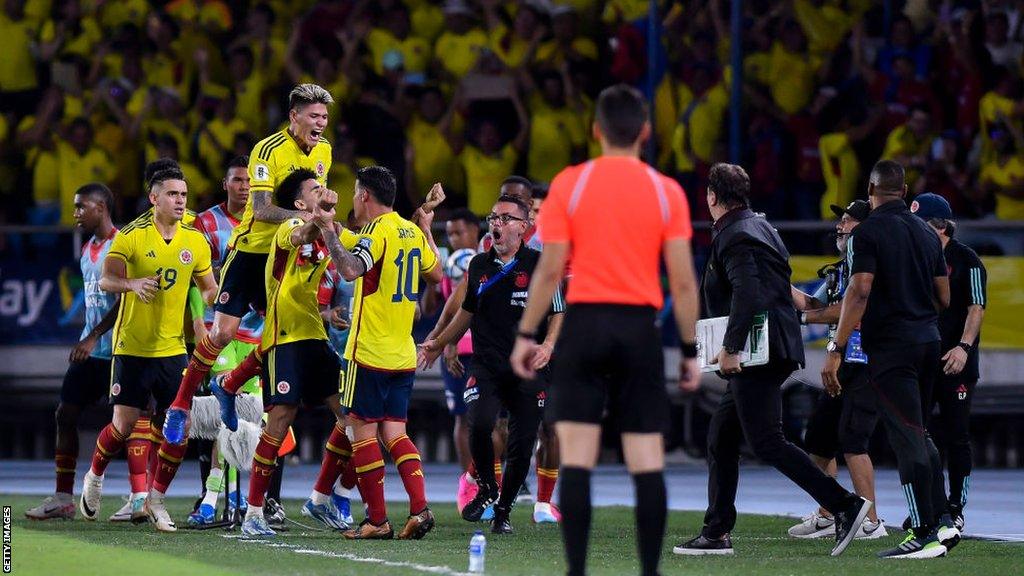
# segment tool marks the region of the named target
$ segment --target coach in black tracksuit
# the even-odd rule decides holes
[[[466,295],[461,308],[448,326],[435,339],[424,342],[420,349],[420,366],[431,365],[447,344],[457,342],[468,328],[472,329],[474,359],[465,393],[470,431],[470,450],[477,469],[479,490],[476,497],[463,508],[462,517],[469,521],[479,521],[486,507],[496,501],[492,533],[507,533],[513,531],[508,516],[528,473],[530,461],[543,413],[548,378],[546,366],[565,310],[565,300],[557,289],[548,316],[536,333],[544,336],[542,357],[532,366],[539,371],[537,379],[526,381],[513,373],[509,360],[516,338],[517,328],[528,299],[530,282],[541,253],[524,245],[522,237],[529,224],[529,209],[522,201],[510,196],[500,196],[487,220],[494,242],[493,248],[472,258],[466,274]],[[491,465],[494,460],[492,434],[498,414],[503,408],[509,413],[505,471],[500,492]]]
[[[883,160],[874,165],[869,182],[869,199],[873,207],[870,216],[854,230],[848,246],[851,279],[845,295],[835,339],[829,344],[822,375],[826,385],[835,385],[836,373],[854,327],[860,323],[863,349],[869,359],[868,367],[881,418],[885,423],[890,444],[897,456],[900,479],[909,508],[914,536],[893,549],[881,552],[880,557],[929,558],[944,555],[960,536],[953,530],[944,534],[939,520],[946,507],[939,455],[924,426],[921,385],[932,381],[938,368],[940,337],[938,327],[938,311],[949,304],[949,284],[941,245],[933,230],[911,213],[903,199],[906,191],[903,167],[895,161]]]
[[[949,478],[949,495],[947,507],[955,526],[962,530],[964,524],[963,510],[967,502],[972,461],[969,427],[971,402],[979,376],[979,351],[980,330],[987,299],[987,270],[978,255],[969,247],[954,238],[956,228],[948,201],[936,194],[927,193],[917,196],[911,206],[911,211],[931,226],[939,236],[949,274],[950,304],[939,316],[942,355],[934,383],[928,383],[930,400],[924,406],[926,421],[936,403],[939,407],[939,415],[932,430],[945,449]]]
[[[720,371],[728,381],[728,388],[711,420],[708,439],[708,506],[701,535],[673,549],[674,553],[688,555],[732,553],[729,535],[736,522],[735,501],[739,470],[740,443],[744,436],[757,457],[776,468],[836,516],[837,541],[832,555],[840,555],[853,538],[872,503],[849,492],[814,465],[805,453],[784,438],[781,423],[781,386],[790,374],[805,361],[798,314],[793,305],[790,280],[789,254],[777,232],[762,216],[748,209],[749,178],[740,166],[717,163],[710,172],[707,198],[714,221],[711,251],[701,284],[702,318],[729,316],[723,351],[718,355]],[[767,313],[769,361],[765,366],[739,368],[739,352],[743,349],[757,314]]]

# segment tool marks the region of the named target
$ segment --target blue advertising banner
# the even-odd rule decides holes
[[[77,262],[68,258],[54,258],[52,254],[42,254],[32,258],[26,258],[12,249],[0,255],[0,345],[45,344],[72,344],[78,341],[84,322],[84,312],[82,282]]]

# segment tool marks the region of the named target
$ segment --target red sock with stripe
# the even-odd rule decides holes
[[[253,457],[252,470],[250,474],[248,501],[249,506],[264,507],[266,494],[275,471],[278,451],[283,440],[275,438],[264,432],[261,436]]]
[[[158,450],[158,465],[153,475],[152,489],[161,493],[166,494],[168,486],[173,480],[187,450],[187,441],[180,445],[173,445],[164,440],[161,444]]]
[[[336,423],[326,443],[320,471],[313,489],[323,495],[330,495],[333,491],[333,487],[352,455],[352,445],[340,424]]]
[[[537,502],[546,503],[550,503],[555,486],[557,482],[558,474],[558,469],[549,469],[543,468],[538,465],[536,468],[537,478]]]
[[[98,436],[91,466],[92,473],[97,476],[102,476],[111,459],[119,453],[123,448],[127,440],[127,435],[120,433],[111,422],[102,430]]]
[[[263,358],[258,346],[235,368],[228,373],[222,382],[222,388],[227,391],[233,394],[237,394],[239,389],[248,381],[261,373]]]
[[[184,410],[190,410],[194,394],[202,381],[207,376],[220,353],[222,348],[215,346],[208,335],[197,343],[187,368],[182,378],[175,398],[171,405],[172,408],[178,408]]]
[[[54,458],[55,462],[56,476],[56,487],[55,492],[71,495],[74,487],[77,461],[75,455],[69,452],[57,451]]]
[[[130,478],[131,493],[147,492],[148,488],[147,474],[149,465],[150,437],[151,424],[149,417],[140,417],[136,422],[126,444],[127,461]]]
[[[494,475],[496,482],[497,486],[501,487],[503,474],[502,469],[502,461],[496,458],[493,463],[494,469]]]
[[[408,435],[402,435],[390,442],[388,448],[402,479],[406,491],[409,497],[410,507],[410,515],[420,514],[427,506],[425,495],[425,480],[421,464],[420,454]]]
[[[160,427],[156,426],[151,419],[150,436],[150,446],[148,452],[147,487],[151,487],[154,479],[155,472],[159,466],[159,448],[164,440]]]
[[[378,440],[374,437],[353,444],[353,461],[360,493],[367,507],[368,517],[372,524],[379,525],[387,519],[384,492],[384,480],[385,476],[384,463]]]

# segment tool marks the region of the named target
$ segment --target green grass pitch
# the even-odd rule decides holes
[[[114,524],[104,521],[31,521],[23,518],[23,510],[40,502],[38,497],[0,495],[0,504],[11,506],[13,574],[59,576],[98,574],[106,576],[164,575],[211,576],[222,574],[240,575],[325,574],[337,575],[450,574],[466,571],[468,559],[467,546],[475,527],[459,518],[453,504],[436,505],[437,527],[424,540],[347,542],[335,533],[307,530],[295,525],[269,543],[243,541],[220,530],[201,532],[181,529],[175,534],[159,534],[149,525]],[[898,543],[897,535],[874,541],[855,541],[841,558],[829,558],[830,541],[797,541],[784,536],[793,519],[742,514],[733,536],[736,554],[733,558],[689,558],[672,555],[671,546],[697,533],[702,515],[694,512],[670,512],[662,566],[662,575],[812,575],[829,574],[885,576],[947,573],[991,574],[1005,576],[1024,573],[1024,545],[970,540],[963,541],[947,558],[921,561],[877,560],[874,552]],[[556,525],[534,526],[529,519],[530,507],[522,506],[513,513],[514,536],[488,536],[487,575],[551,575],[565,572],[560,536]],[[606,575],[637,574],[632,510],[621,507],[608,507],[595,510],[589,566],[592,574]],[[172,515],[182,526],[192,501],[173,499],[168,503]],[[313,522],[298,515],[300,501],[286,501],[289,516],[311,526]],[[116,497],[104,498],[104,519],[123,503]],[[389,505],[393,519],[404,519],[406,507],[397,503]]]

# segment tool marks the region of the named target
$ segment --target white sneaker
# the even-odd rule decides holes
[[[130,497],[129,501],[130,511],[130,521],[135,524],[145,523],[148,519],[148,515],[145,506],[148,495],[147,491],[139,493],[133,493]]]
[[[886,537],[888,534],[884,526],[884,520],[880,519],[876,522],[873,522],[866,518],[861,525],[854,539],[877,539]]]
[[[132,503],[131,498],[127,499],[122,507],[109,517],[109,522],[130,522],[132,518]]]
[[[789,528],[788,533],[791,537],[805,539],[812,539],[830,536],[834,536],[835,532],[835,522],[833,518],[821,516],[816,512],[814,512],[810,515],[803,518],[802,522]]]
[[[85,519],[92,521],[96,520],[100,511],[102,502],[102,486],[104,477],[95,475],[89,470],[85,475],[83,481],[83,490],[80,499],[79,508]]]
[[[75,508],[71,494],[55,494],[44,499],[41,504],[25,511],[26,518],[34,520],[61,519],[70,520],[74,518],[75,512]]]
[[[155,526],[158,531],[165,532],[174,532],[177,530],[175,525],[166,509],[163,497],[156,498],[151,495],[146,498],[144,506],[150,520]]]

